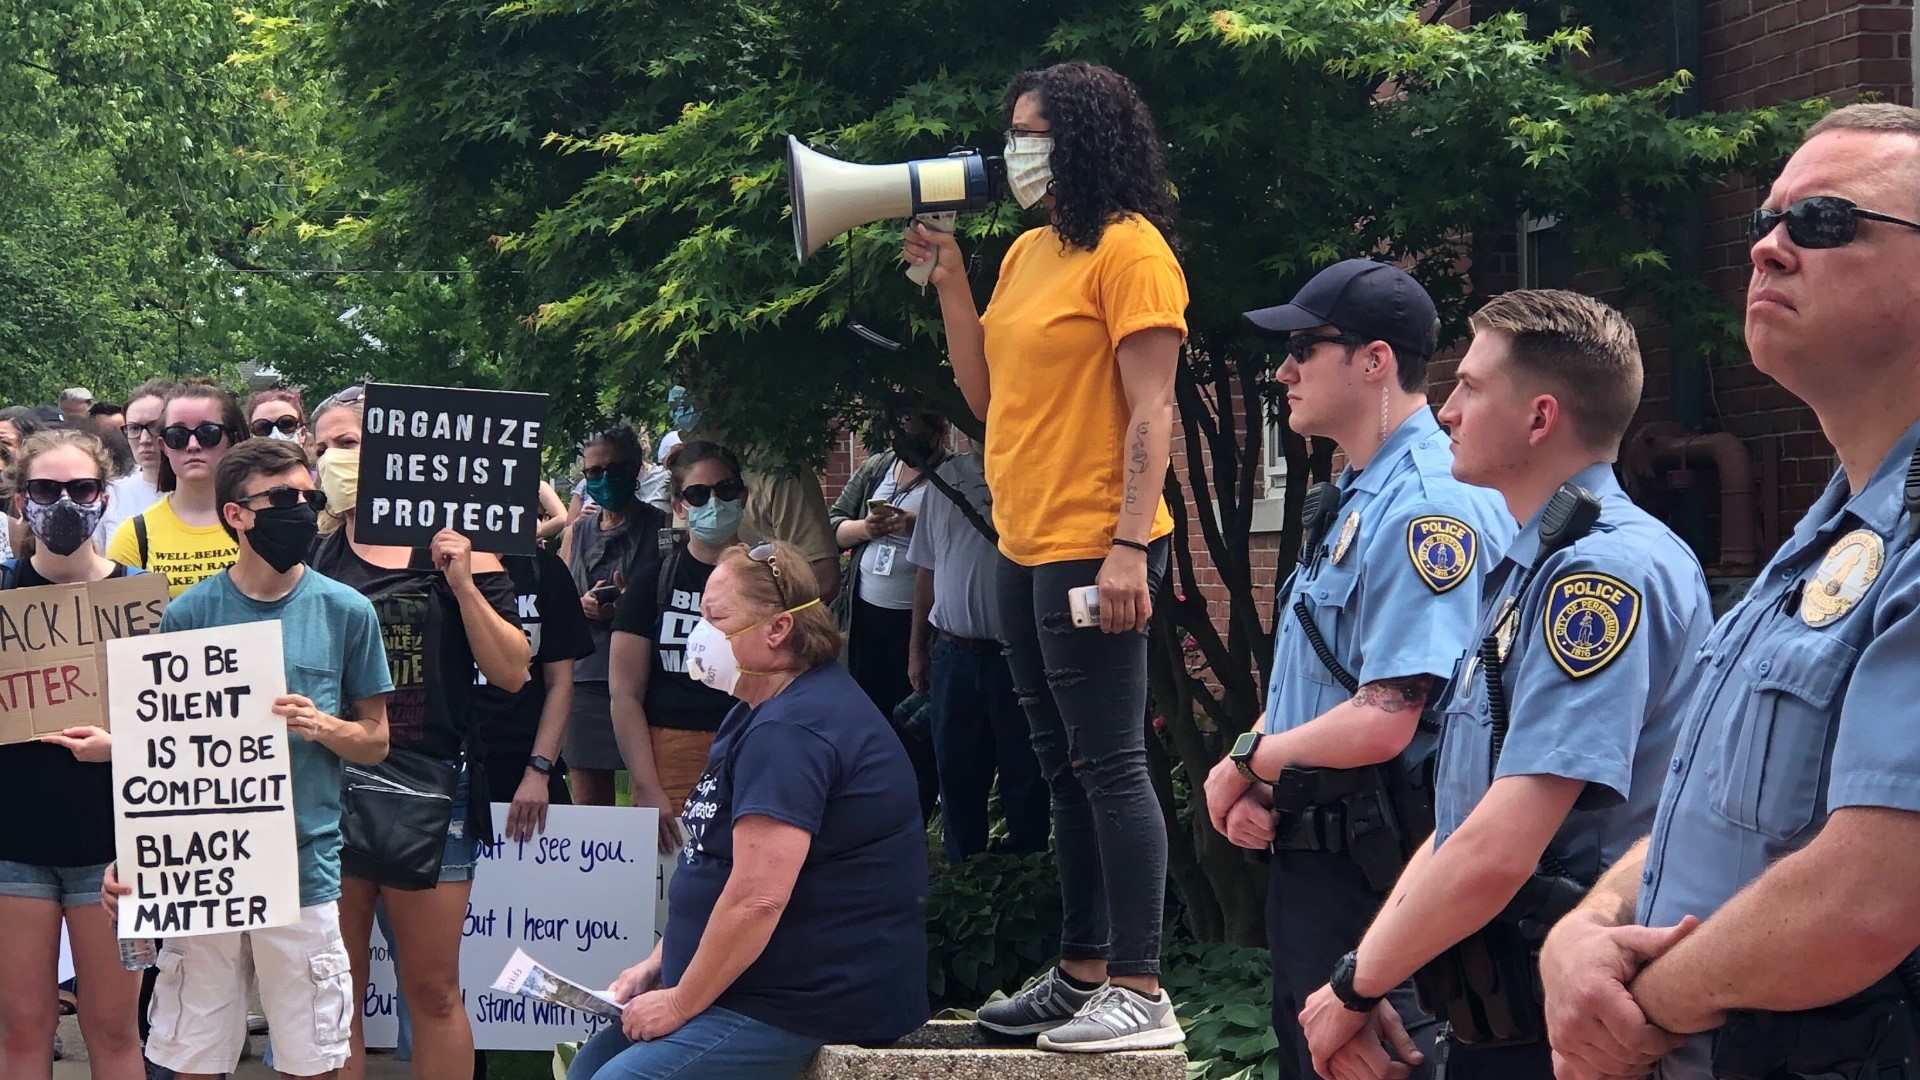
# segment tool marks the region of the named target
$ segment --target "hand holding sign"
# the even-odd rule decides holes
[[[110,762],[112,755],[112,738],[110,733],[100,727],[88,725],[69,728],[57,733],[44,736],[38,741],[61,746],[69,750],[78,761],[93,763]]]
[[[341,721],[321,712],[308,697],[294,694],[284,694],[275,699],[272,708],[274,714],[285,719],[288,732],[305,737],[308,741],[320,742],[322,738],[340,725]]]

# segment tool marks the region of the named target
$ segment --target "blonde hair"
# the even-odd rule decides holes
[[[1814,124],[1807,132],[1803,143],[1830,131],[1854,131],[1885,134],[1898,134],[1920,138],[1920,109],[1892,103],[1874,102],[1847,105],[1833,111]]]
[[[1475,332],[1498,331],[1510,337],[1509,366],[1522,380],[1548,385],[1586,447],[1612,460],[1637,410],[1643,387],[1644,374],[1636,333],[1622,313],[1591,297],[1565,290],[1518,290],[1497,295],[1470,317]]]
[[[65,428],[51,428],[34,433],[24,440],[5,478],[5,490],[10,495],[22,491],[26,482],[30,477],[32,464],[39,456],[63,446],[74,446],[86,453],[95,464],[99,479],[105,482],[115,476],[111,454],[97,437],[81,430]]]
[[[754,560],[747,545],[735,545],[724,552],[718,565],[730,567],[742,601],[756,613],[767,617],[790,610],[795,624],[786,645],[804,671],[837,661],[843,645],[836,618],[821,600],[820,586],[806,557],[796,548],[783,542],[772,542],[771,561]]]

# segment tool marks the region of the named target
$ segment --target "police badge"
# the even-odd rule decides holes
[[[1477,538],[1473,529],[1458,519],[1437,514],[1414,519],[1409,525],[1407,542],[1409,554],[1417,574],[1436,593],[1448,592],[1467,578],[1472,568],[1477,551]]]

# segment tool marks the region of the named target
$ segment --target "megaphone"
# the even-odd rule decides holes
[[[986,209],[1004,189],[1004,169],[998,158],[988,158],[975,150],[959,150],[946,157],[876,165],[846,162],[815,150],[790,134],[787,154],[796,256],[802,263],[828,242],[854,227],[890,218],[916,218],[950,233],[956,212]],[[929,263],[909,269],[908,276],[922,286],[934,267]]]

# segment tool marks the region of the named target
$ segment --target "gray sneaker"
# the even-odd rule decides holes
[[[1047,1031],[1038,1038],[1037,1045],[1041,1050],[1075,1052],[1099,1052],[1172,1048],[1184,1042],[1184,1035],[1165,990],[1151,998],[1123,986],[1109,985],[1093,995],[1070,1022]]]
[[[1045,973],[1031,981],[1012,997],[986,1003],[978,1010],[976,1023],[989,1031],[1008,1036],[1027,1036],[1049,1031],[1073,1020],[1082,1007],[1104,990],[1106,986],[1088,991],[1077,990],[1066,982],[1057,966],[1050,966]]]

